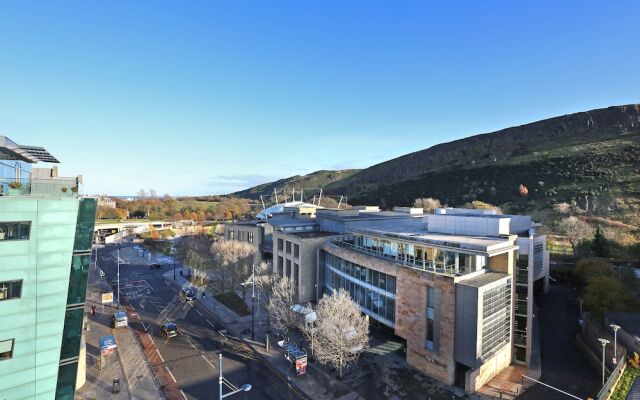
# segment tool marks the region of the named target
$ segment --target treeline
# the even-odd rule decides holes
[[[156,196],[154,191],[147,192],[141,191],[135,199],[130,201],[116,198],[116,208],[99,207],[97,217],[101,218],[120,219],[126,218],[135,219],[168,220],[172,221],[183,220],[205,221],[210,220],[219,220],[242,219],[252,214],[252,206],[249,201],[242,199],[217,196],[191,197],[176,198],[166,195],[160,197]]]

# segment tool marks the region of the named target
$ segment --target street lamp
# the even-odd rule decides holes
[[[222,353],[218,353],[219,359],[219,399],[221,400],[225,398],[233,395],[242,391],[246,392],[250,391],[252,387],[250,384],[246,384],[242,385],[242,387],[231,392],[223,395],[223,383],[222,360]]]
[[[176,272],[175,268],[176,254],[176,250],[174,246],[172,246],[171,251],[171,252],[173,256],[173,279],[176,280]]]
[[[610,343],[610,341],[606,339],[599,338],[598,340],[602,343],[602,352],[603,350],[602,357],[602,384],[604,387],[605,381],[605,350],[606,344]]]
[[[117,252],[117,300],[118,310],[120,307],[120,249],[118,245]]]
[[[613,364],[616,365],[617,363],[617,332],[621,327],[615,324],[611,324],[610,326],[614,331],[614,351]]]
[[[242,283],[242,287],[250,283],[252,284],[252,310],[251,312],[252,316],[252,320],[251,339],[255,341],[255,264],[252,264],[252,273],[251,282],[246,282]]]

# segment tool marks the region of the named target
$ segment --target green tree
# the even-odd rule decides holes
[[[637,301],[626,286],[614,279],[606,276],[598,276],[590,279],[586,288],[585,303],[585,307],[596,316],[600,317],[606,312],[627,312],[636,311],[638,307]]]
[[[593,254],[597,257],[610,257],[610,249],[608,240],[606,239],[599,226],[596,229],[591,247]]]
[[[578,261],[574,270],[574,274],[579,284],[584,286],[592,279],[598,277],[608,277],[612,276],[612,267],[610,263],[605,260],[594,258],[583,258]]]

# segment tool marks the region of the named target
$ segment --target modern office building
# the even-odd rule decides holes
[[[389,224],[382,228],[357,228],[340,237],[330,239],[318,254],[318,285],[329,291],[343,287],[359,305],[363,313],[394,330],[397,335],[406,340],[408,362],[426,374],[446,383],[459,386],[472,393],[511,363],[529,364],[531,359],[533,300],[534,285],[544,292],[548,284],[548,253],[545,247],[545,238],[536,234],[537,225],[532,223],[530,217],[502,215],[484,211],[456,209],[440,209],[427,217],[423,226],[400,224],[395,227]]]
[[[44,148],[19,145],[0,135],[0,318],[3,322],[0,331],[0,400],[39,399],[74,399],[83,325],[85,296],[97,200],[78,196],[81,177],[66,178],[58,177],[57,168],[31,168],[37,162],[58,163]]]

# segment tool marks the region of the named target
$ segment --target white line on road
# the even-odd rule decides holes
[[[144,323],[142,319],[140,319],[142,325],[145,331],[145,333],[148,329]]]
[[[181,388],[180,391],[182,395],[185,400],[188,400],[187,396],[185,394],[182,390]]]
[[[213,328],[215,329],[215,326],[207,319],[205,319],[208,324]]]
[[[168,367],[165,367],[167,371],[167,373],[168,371],[170,375],[174,382],[174,383],[177,382],[177,381],[170,370],[169,369]]]
[[[164,364],[165,361],[158,349],[156,347],[156,351],[158,355]]]
[[[149,338],[155,347],[155,343],[151,336],[147,333],[147,334]]]
[[[206,355],[202,354],[201,355],[208,364],[214,369],[216,369],[215,365],[210,362],[205,356]]]
[[[201,316],[203,316],[203,315],[200,311],[196,309],[195,311]]]

